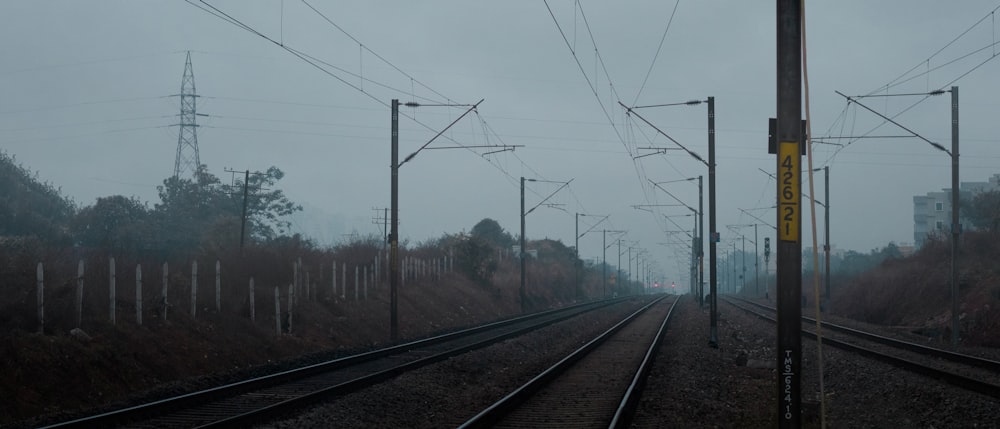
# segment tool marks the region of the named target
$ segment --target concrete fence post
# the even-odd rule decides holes
[[[293,288],[298,288],[299,286],[299,281],[298,262],[294,261],[293,262],[293,280],[292,284]],[[291,301],[293,295],[289,295],[289,301]]]
[[[44,279],[43,266],[42,262],[38,262],[36,269],[36,274],[37,286],[36,290],[37,304],[37,310],[39,326],[39,333],[44,333]]]
[[[162,308],[163,320],[166,321],[168,317],[168,309],[169,305],[168,296],[168,288],[169,280],[168,267],[168,263],[164,262],[162,266],[162,277],[161,300],[160,304]]]
[[[355,273],[354,291],[354,295],[355,301],[359,301],[359,267],[355,265],[354,275]]]
[[[292,334],[293,310],[293,304],[295,301],[295,296],[294,285],[290,284],[288,287],[288,293],[287,314],[288,312],[287,320],[287,332]]]
[[[221,269],[220,262],[221,261],[217,260],[215,266],[215,279],[216,311],[221,313]]]
[[[82,324],[82,306],[84,282],[84,261],[81,259],[78,264],[76,299],[76,327],[80,328]]]
[[[342,263],[341,276],[341,285],[342,283],[341,298],[342,300],[346,300],[347,281],[346,280],[347,271],[346,267],[346,263]]]
[[[112,325],[116,324],[116,310],[115,306],[116,302],[116,277],[115,258],[110,256],[109,263],[109,318]]]
[[[191,271],[191,310],[190,312],[192,319],[196,319],[197,301],[197,267],[198,269],[197,261],[193,261]]]
[[[255,291],[254,280],[252,276],[249,280],[249,302],[250,318],[253,323],[255,320]]]
[[[136,278],[135,295],[136,317],[136,321],[137,325],[142,326],[142,273],[141,264],[137,264],[136,269],[136,273],[135,280]]]
[[[363,296],[366,301],[368,297],[368,266],[366,265],[363,269]]]
[[[280,337],[282,333],[281,324],[282,326],[281,319],[280,294],[279,288],[275,286],[274,291],[274,301],[276,328],[276,334]]]
[[[334,260],[332,264],[332,298],[336,299],[337,293],[337,264],[335,260]]]

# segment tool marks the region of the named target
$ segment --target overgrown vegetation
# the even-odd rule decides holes
[[[936,337],[949,337],[951,332],[950,287],[951,246],[948,241],[932,239],[910,257],[887,258],[876,267],[855,277],[835,280],[832,306],[835,313],[874,324],[910,326],[920,333]],[[996,262],[1000,259],[1000,232],[974,231],[963,233],[960,240],[959,265],[959,296],[961,325],[963,340],[966,344],[994,347],[1000,347],[1000,269]]]
[[[73,202],[61,195],[59,190],[50,184],[37,181],[37,175],[18,163],[15,158],[0,150],[0,239],[9,240],[13,237],[22,238],[31,237],[53,245],[64,245],[69,243],[68,224],[75,211]]]

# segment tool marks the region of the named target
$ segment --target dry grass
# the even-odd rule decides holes
[[[900,325],[913,327],[931,335],[950,336],[951,303],[950,282],[951,256],[950,244],[946,241],[931,241],[911,257],[887,260],[875,269],[844,283],[834,283],[833,308],[839,314],[866,322],[885,325]],[[1000,249],[996,245],[1000,235],[986,232],[970,232],[962,235],[960,243],[959,266],[959,298],[963,340],[967,345],[1000,346],[1000,267]]]

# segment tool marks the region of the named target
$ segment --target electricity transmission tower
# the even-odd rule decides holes
[[[188,51],[186,58],[180,93],[180,121],[177,125],[179,129],[173,177],[192,177],[201,165],[197,137],[197,128],[196,117],[200,115],[196,111],[196,101],[197,97],[191,60],[190,51]],[[199,116],[208,116],[202,114]]]

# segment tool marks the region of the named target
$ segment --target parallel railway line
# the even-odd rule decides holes
[[[410,371],[474,349],[480,348],[592,311],[624,302],[623,299],[590,303],[529,315],[325,362],[161,400],[149,403],[47,426],[51,428],[80,427],[129,427],[142,428],[199,427],[203,428],[244,426],[276,417],[323,399],[346,394]]]
[[[983,358],[935,348],[870,333],[824,321],[821,324],[824,334],[822,343],[865,356],[969,390],[1000,400],[1000,362]],[[722,300],[726,303],[764,319],[775,323],[774,308],[752,301],[729,297]],[[803,317],[803,335],[816,340],[816,333],[808,327],[815,326],[815,319]],[[757,310],[768,311],[767,315]]]

